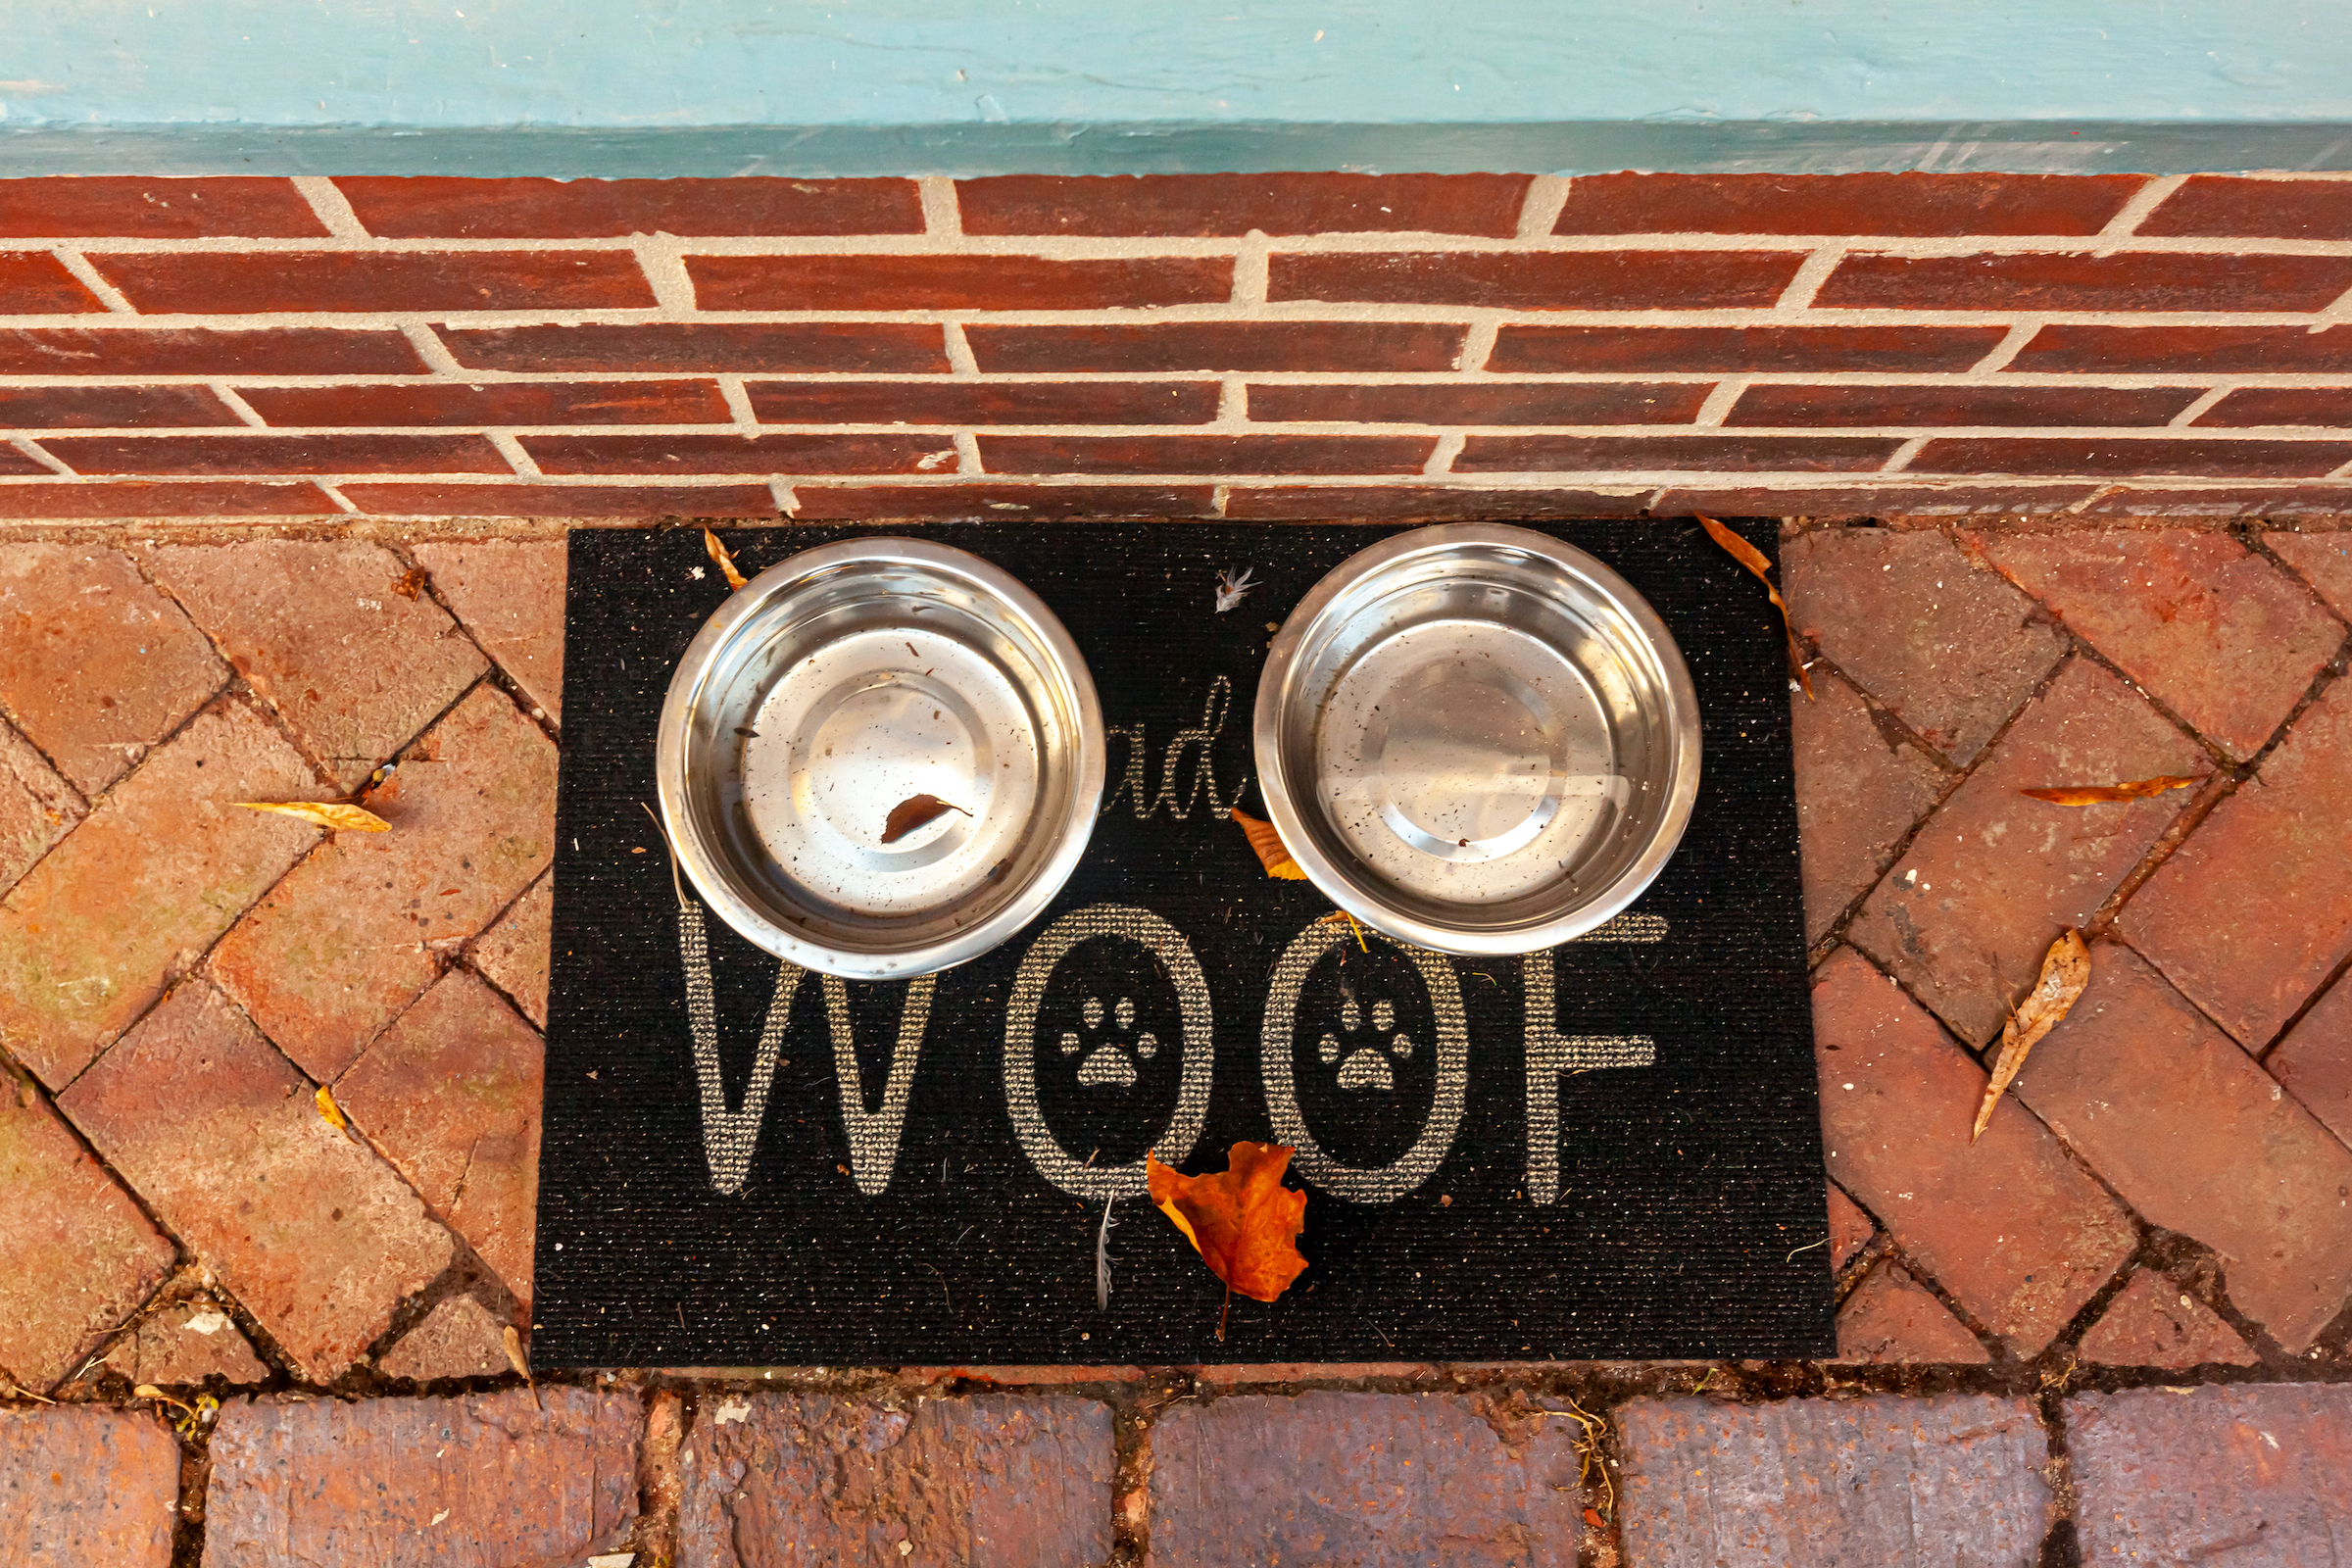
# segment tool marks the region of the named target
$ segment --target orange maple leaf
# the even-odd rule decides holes
[[[1243,1142],[1232,1145],[1227,1171],[1189,1177],[1148,1155],[1148,1185],[1152,1201],[1180,1228],[1214,1275],[1228,1285],[1227,1304],[1233,1292],[1270,1303],[1308,1266],[1294,1243],[1302,1230],[1306,1193],[1284,1188],[1280,1182],[1295,1149],[1288,1146]]]

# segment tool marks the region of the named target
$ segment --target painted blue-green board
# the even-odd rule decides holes
[[[575,175],[1310,168],[1605,170],[1622,168],[2164,170],[2352,166],[2352,15],[2341,0],[1238,0],[1117,6],[1095,0],[881,0],[834,6],[760,0],[23,0],[0,37],[0,160],[10,172],[433,172]]]

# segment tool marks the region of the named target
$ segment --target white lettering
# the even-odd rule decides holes
[[[781,965],[765,1017],[741,1110],[727,1110],[718,1051],[713,982],[702,906],[680,897],[679,933],[691,1035],[699,1083],[706,1156],[715,1191],[730,1196],[742,1191],[772,1080],[789,1008],[801,971],[791,964]]]
[[[1377,1168],[1350,1167],[1336,1160],[1313,1139],[1298,1103],[1292,1048],[1297,1011],[1305,979],[1317,961],[1341,942],[1352,939],[1348,925],[1319,919],[1295,938],[1277,961],[1270,985],[1261,1039],[1261,1072],[1274,1141],[1295,1147],[1294,1166],[1305,1179],[1347,1200],[1367,1204],[1392,1202],[1416,1189],[1438,1169],[1450,1150],[1465,1108],[1468,1042],[1465,1011],[1455,972],[1444,956],[1420,948],[1401,947],[1421,976],[1436,1019],[1437,1081],[1433,1102],[1419,1139],[1396,1162]]]
[[[879,1197],[888,1189],[900,1148],[913,1075],[923,1041],[937,976],[925,975],[907,984],[880,1109],[867,1112],[852,1028],[845,981],[831,975],[823,979],[841,1105],[853,1178],[862,1196]]]
[[[1655,1064],[1655,1041],[1649,1036],[1564,1036],[1557,1032],[1553,950],[1527,955],[1521,962],[1525,1006],[1526,1109],[1528,1132],[1527,1192],[1534,1204],[1554,1202],[1559,1193],[1560,1119],[1558,1105],[1559,1079],[1566,1074],[1610,1067],[1643,1067]],[[1580,941],[1647,943],[1662,940],[1667,926],[1662,916],[1620,914]]]
[[[1248,775],[1239,780],[1230,796],[1221,796],[1213,769],[1213,745],[1225,725],[1232,699],[1232,684],[1223,674],[1211,681],[1200,725],[1178,731],[1163,759],[1157,795],[1147,797],[1146,767],[1149,746],[1144,726],[1110,726],[1104,733],[1127,741],[1126,766],[1102,803],[1102,811],[1107,813],[1123,796],[1130,800],[1137,820],[1148,820],[1164,807],[1172,820],[1185,821],[1195,807],[1204,803],[1212,819],[1224,817],[1242,797]],[[1179,783],[1188,751],[1193,753],[1193,769],[1179,799]]]
[[[1164,918],[1139,907],[1101,904],[1067,913],[1043,932],[1023,957],[1007,1004],[1004,1070],[1007,1111],[1025,1152],[1041,1177],[1057,1188],[1089,1201],[1147,1195],[1148,1183],[1144,1159],[1118,1165],[1090,1164],[1061,1146],[1047,1126],[1037,1102],[1035,1040],[1039,1009],[1054,968],[1081,943],[1103,938],[1123,940],[1144,948],[1168,975],[1177,996],[1181,1019],[1181,1072],[1177,1103],[1168,1126],[1150,1150],[1162,1163],[1177,1164],[1189,1155],[1202,1129],[1207,1111],[1213,1073],[1213,1021],[1208,987],[1188,942]]]
[[[713,978],[702,906],[690,902],[680,903],[680,942],[699,1088],[706,1155],[715,1191],[732,1197],[745,1186],[793,1002],[808,971],[790,962],[780,962],[740,1110],[726,1107],[718,1048]],[[886,1192],[894,1170],[936,979],[927,975],[908,984],[880,1109],[867,1111],[849,1009],[846,983],[830,976],[822,978],[852,1177],[862,1195],[875,1198]]]

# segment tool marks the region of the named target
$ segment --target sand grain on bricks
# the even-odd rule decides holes
[[[266,1329],[304,1376],[324,1383],[337,1377],[388,1328],[394,1307],[438,1277],[454,1255],[450,1237],[427,1217],[416,1196],[352,1135],[327,1124],[315,1103],[313,1086],[209,983],[199,978],[182,985],[58,1100],[61,1108]]]
[[[161,1283],[174,1261],[174,1249],[51,1109],[32,1095],[22,1095],[0,1070],[0,1375],[42,1393],[75,1370],[113,1329],[129,1318]]]
[[[445,1399],[380,1398],[352,1403],[270,1398],[232,1401],[222,1409],[211,1444],[212,1471],[206,1494],[205,1568],[404,1568],[426,1563],[462,1568],[570,1564],[624,1542],[636,1516],[644,1412],[639,1395],[554,1387]]]
[[[478,933],[549,864],[553,852],[556,750],[502,691],[478,687],[411,751],[366,804],[392,826],[381,834],[339,833],[270,893],[215,954],[213,973],[299,1066],[323,1082],[339,1076],[383,1027],[432,982],[463,942]]]
[[[2037,1353],[2135,1250],[2138,1241],[2129,1215],[2070,1160],[2048,1129],[2004,1098],[1981,1141],[1968,1138],[1986,1082],[1984,1070],[1910,997],[1851,951],[1839,951],[1818,971],[1813,997],[1826,1155],[1830,1174],[1880,1217],[1903,1253],[2025,1357]]]
[[[2071,1462],[2079,1493],[2076,1514],[2084,1562],[2241,1563],[2291,1568],[2345,1562],[2352,1554],[2352,1523],[2342,1503],[2352,1493],[2352,1388],[2278,1385],[2136,1390],[2073,1398],[2065,1405]]]
[[[1577,1422],[1538,1407],[1509,1412],[1489,1401],[1465,1396],[1317,1393],[1294,1397],[1244,1396],[1171,1408],[1152,1434],[1152,1558],[1172,1568],[1219,1568],[1238,1562],[1407,1564],[1440,1559],[1466,1568],[1544,1561],[1546,1550],[1572,1551],[1581,1535]]]
[[[990,1563],[1008,1568],[1093,1568],[1111,1548],[1111,1488],[1116,1466],[1109,1407],[1070,1396],[928,1399],[907,1408],[889,1408],[819,1396],[745,1395],[708,1392],[680,1460],[685,1489],[679,1525],[680,1568],[775,1568],[809,1562]]]
[[[1840,1401],[1803,1399],[1748,1407],[1701,1399],[1637,1399],[1618,1411],[1624,1453],[1623,1532],[1630,1558],[1644,1568],[1792,1568],[1796,1565],[1853,1565],[1858,1568],[2032,1568],[2054,1516],[2054,1500],[2043,1476],[2048,1445],[2031,1401],[1955,1394],[1927,1399],[1876,1396]]]
[[[181,1453],[172,1434],[153,1416],[88,1406],[0,1409],[0,1539],[10,1562],[57,1568],[170,1568],[177,1513]]]
[[[289,817],[242,809],[235,802],[319,799],[319,779],[272,724],[238,701],[201,714],[108,795],[85,820],[16,885],[0,908],[0,1033],[12,1054],[53,1088],[63,1087],[158,998],[172,971],[198,957],[321,836],[318,830]]]

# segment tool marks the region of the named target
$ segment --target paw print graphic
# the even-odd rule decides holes
[[[1079,1066],[1078,1081],[1082,1086],[1126,1088],[1135,1085],[1139,1073],[1122,1041],[1107,1038],[1096,1042]],[[1087,1032],[1102,1030],[1107,1011],[1101,998],[1090,996],[1083,1003],[1080,1016]],[[1121,996],[1107,1013],[1119,1031],[1132,1030],[1138,1012],[1133,1000]],[[1158,1053],[1158,1042],[1152,1033],[1145,1032],[1133,1038],[1132,1047],[1135,1059],[1150,1060]],[[1076,1055],[1088,1046],[1077,1030],[1063,1032],[1058,1046],[1063,1056]]]
[[[1375,1089],[1394,1091],[1395,1075],[1390,1058],[1408,1059],[1416,1047],[1409,1036],[1396,1030],[1396,1009],[1389,1000],[1374,1001],[1369,1013],[1375,1034],[1390,1036],[1384,1049],[1378,1041],[1347,1052],[1343,1062],[1343,1041],[1331,1031],[1322,1034],[1317,1052],[1323,1064],[1341,1063],[1336,1083],[1344,1090]],[[1342,1032],[1352,1035],[1363,1026],[1363,1012],[1352,990],[1344,992],[1340,1020]]]

